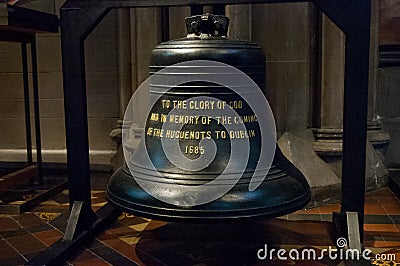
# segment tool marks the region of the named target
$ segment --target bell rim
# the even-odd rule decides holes
[[[110,204],[124,212],[130,213],[137,216],[152,219],[169,222],[218,222],[244,221],[257,219],[261,220],[274,218],[294,212],[301,209],[307,205],[311,198],[311,191],[305,194],[289,203],[282,204],[271,207],[247,209],[237,209],[233,208],[227,211],[216,210],[212,211],[203,211],[196,209],[192,209],[192,210],[180,208],[172,209],[165,209],[146,206],[142,206],[126,201],[121,201],[120,198],[114,195],[107,189],[107,199]],[[275,209],[278,211],[271,211],[271,209]]]
[[[219,199],[206,204],[196,206],[189,208],[176,206],[171,204],[163,203],[155,198],[155,202],[159,201],[160,205],[155,204],[151,205],[153,203],[145,204],[139,203],[141,199],[135,191],[131,189],[128,198],[124,198],[125,194],[118,195],[114,193],[114,189],[111,181],[107,187],[107,199],[109,203],[124,212],[131,213],[142,217],[165,221],[180,222],[195,222],[220,221],[235,221],[251,219],[265,219],[278,217],[301,209],[307,205],[311,199],[311,191],[308,184],[303,184],[303,190],[295,197],[290,198],[290,200],[276,202],[273,204],[269,204],[253,206],[247,205],[242,202],[233,202],[227,203],[227,207],[217,209],[208,204],[225,204]],[[118,169],[111,179],[120,177],[120,181],[124,181],[124,177],[121,176],[122,169]],[[133,188],[144,193],[148,193],[135,184]],[[129,182],[136,183],[131,175]],[[288,175],[287,177],[296,178]]]

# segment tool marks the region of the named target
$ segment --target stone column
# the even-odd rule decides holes
[[[318,155],[331,165],[333,170],[337,176],[341,176],[342,168],[343,106],[344,85],[345,45],[345,35],[323,14],[322,18],[321,71],[321,90],[320,124],[318,128],[314,129],[315,141],[313,145],[314,149]],[[380,126],[374,118],[376,102],[377,74],[377,3],[372,0],[371,37],[370,68],[369,101],[368,112],[369,123],[368,136],[371,144],[367,143],[366,165],[367,165],[366,173],[367,187],[374,188],[384,183],[387,172],[378,153],[375,150],[381,151],[388,144],[389,138],[388,134],[382,130]]]
[[[312,59],[310,43],[312,27],[311,22],[312,3],[277,3],[275,4],[253,4],[251,9],[252,17],[251,30],[251,40],[261,46],[266,55],[266,92],[267,98],[274,114],[277,128],[277,136],[279,137],[286,131],[292,132],[305,129],[310,126],[311,103],[310,99],[311,95],[310,90],[311,78],[310,66]]]
[[[170,7],[169,10],[169,35],[171,40],[186,37],[187,33],[185,22],[185,18],[190,16],[190,7],[186,6],[180,7],[182,6],[179,6],[175,7]]]
[[[131,28],[134,24],[134,31],[131,31],[132,40],[131,45],[131,53],[135,55],[132,58],[132,75],[136,84],[133,84],[132,92],[134,93],[137,88],[149,77],[149,66],[151,53],[155,46],[161,42],[162,36],[161,8],[136,8],[131,13]],[[140,142],[140,138],[144,128],[147,117],[141,114],[150,103],[150,94],[140,94],[135,106],[132,107],[136,118],[132,127],[131,126],[132,133],[135,137],[134,139],[130,139],[129,148],[134,150]]]
[[[228,31],[228,36],[233,39],[251,40],[251,24],[252,20],[251,11],[251,4],[246,4],[244,5],[228,5],[226,8],[226,14],[230,19]]]
[[[378,103],[377,99],[378,91],[378,76],[379,54],[379,1],[371,1],[371,31],[370,54],[369,96],[368,103],[368,129],[367,133],[368,139],[374,147],[377,150],[383,155],[387,149],[390,139],[389,133],[383,130],[381,124],[377,115],[377,107]]]
[[[119,85],[120,112],[120,116],[123,117],[127,106],[132,94],[132,90],[131,63],[130,59],[131,57],[131,43],[130,14],[129,9],[118,9],[117,19],[118,33],[118,43],[119,73],[118,77]]]
[[[117,122],[116,128],[111,131],[110,136],[113,140],[119,144],[121,143],[121,138],[122,120],[127,106],[129,101],[132,94],[131,63],[130,59],[131,55],[130,42],[131,44],[130,25],[130,16],[129,9],[117,9],[117,24],[118,58],[118,82],[119,104],[120,119]]]
[[[338,166],[333,169],[338,176],[340,176],[341,169],[342,144],[343,122],[344,79],[345,49],[345,35],[329,18],[322,14],[321,23],[321,66],[320,103],[319,118],[320,124],[318,128],[314,129],[315,141],[313,146],[316,153],[322,157],[326,161],[336,166]]]
[[[117,31],[118,53],[118,83],[119,105],[120,118],[115,127],[109,134],[110,138],[117,143],[117,152],[111,161],[112,168],[115,169],[119,167],[123,164],[124,160],[121,144],[122,142],[122,128],[125,111],[132,94],[131,55],[131,34],[130,11],[129,9],[118,9],[116,14],[117,18]]]
[[[149,75],[149,69],[150,55],[152,50],[161,40],[161,17],[159,8],[140,8],[136,9],[118,9],[118,46],[119,88],[120,110],[120,118],[115,129],[110,133],[110,137],[118,143],[122,143],[122,120],[124,116],[127,105],[132,95],[140,85]],[[132,149],[135,149],[140,141],[139,137],[143,129],[146,118],[139,115],[137,120],[131,128],[133,134],[139,138],[133,138],[127,145]],[[135,114],[139,114],[149,102],[150,95],[140,95],[140,99],[134,109]],[[117,153],[112,163],[114,168],[120,166],[123,162],[123,158],[121,146],[119,146]]]
[[[342,150],[343,95],[344,79],[344,65],[345,35],[324,15],[322,15],[322,47],[321,96],[320,127],[314,130],[316,141],[314,144],[315,151],[327,161],[331,163],[340,163]],[[376,1],[372,1],[370,59],[370,71],[369,94],[368,117],[368,138],[375,149],[381,152],[383,152],[387,146],[390,138],[388,133],[382,130],[380,123],[376,120],[376,102],[378,75],[378,36],[379,3]]]

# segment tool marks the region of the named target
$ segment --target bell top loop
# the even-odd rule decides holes
[[[200,36],[201,34],[205,34],[211,36],[226,37],[228,29],[229,22],[229,18],[225,16],[220,15],[206,14],[202,14],[204,15],[199,15],[188,17],[185,20],[188,35],[193,35]]]

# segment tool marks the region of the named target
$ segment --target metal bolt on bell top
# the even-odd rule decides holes
[[[201,80],[194,80],[175,85],[167,91],[162,90],[172,84],[165,84],[164,80],[156,78],[150,82],[149,96],[155,98],[155,104],[151,107],[139,146],[125,164],[113,174],[107,188],[108,201],[124,211],[140,216],[162,220],[189,221],[224,220],[233,220],[257,217],[268,218],[280,216],[303,208],[310,200],[310,188],[301,172],[290,163],[276,146],[272,165],[255,190],[249,189],[249,185],[254,176],[260,175],[257,167],[260,163],[262,136],[261,131],[265,122],[254,115],[254,108],[241,95],[218,83]],[[162,43],[152,51],[150,62],[150,75],[156,76],[160,73],[178,78],[187,75],[194,75],[190,71],[198,71],[202,66],[180,68],[179,64],[196,60],[203,60],[217,62],[231,66],[246,74],[265,94],[266,62],[262,49],[254,43],[226,38],[229,20],[226,16],[207,14],[186,18],[187,37]],[[227,170],[231,173],[242,173],[239,180],[224,194],[212,201],[197,205],[180,200],[187,189],[202,185],[211,191],[229,181],[230,175],[224,175],[220,182],[213,182]],[[224,103],[238,113],[237,117],[222,116],[204,123],[199,122],[205,115],[190,115],[192,111],[206,112]],[[163,141],[166,138],[175,139],[180,150],[187,158],[176,163],[165,153]],[[195,161],[209,150],[209,146],[200,144],[204,141],[214,141],[216,153],[211,163],[199,170],[195,169]],[[232,147],[235,141],[247,140],[249,152],[247,160],[243,163],[241,156],[232,156]],[[181,130],[160,131],[165,123],[181,123]],[[139,183],[144,182],[150,187],[157,187],[156,196],[146,192]],[[236,122],[246,130],[227,130],[225,125]],[[237,79],[237,72],[226,72],[223,77],[228,81]],[[143,159],[146,152],[154,168],[148,168]],[[182,113],[175,116],[167,104],[172,105]],[[167,67],[177,65],[172,72],[163,72]],[[219,99],[215,101],[199,100],[190,100],[194,97],[201,99]],[[197,194],[192,192],[191,197],[196,201]],[[165,198],[167,202],[158,199]]]

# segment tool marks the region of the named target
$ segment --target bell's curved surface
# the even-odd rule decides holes
[[[178,85],[162,95],[158,101],[184,101],[194,96],[205,96],[209,95],[228,103],[241,104],[236,110],[240,116],[250,119],[243,137],[248,138],[250,148],[249,157],[244,172],[239,181],[229,192],[212,202],[191,207],[182,207],[160,201],[143,190],[133,177],[153,182],[186,186],[201,185],[211,181],[224,171],[230,159],[230,146],[226,141],[210,136],[207,132],[224,132],[223,126],[215,121],[207,125],[188,123],[183,126],[186,131],[204,134],[202,138],[213,138],[217,148],[217,153],[212,163],[200,171],[192,171],[178,167],[169,160],[163,151],[160,138],[154,138],[146,135],[145,144],[142,140],[137,152],[133,155],[129,169],[126,164],[114,173],[107,188],[107,197],[109,202],[127,212],[146,217],[163,220],[184,221],[233,220],[258,217],[267,218],[283,215],[303,208],[310,200],[310,189],[304,177],[283,155],[277,146],[272,166],[264,180],[256,190],[249,191],[249,181],[253,175],[260,157],[261,137],[259,123],[264,121],[251,121],[252,109],[239,95],[218,84],[197,81]],[[220,62],[233,66],[245,73],[263,90],[265,89],[265,55],[259,46],[251,42],[230,39],[226,37],[228,18],[222,16],[205,15],[186,18],[188,37],[163,43],[153,50],[150,62],[150,75],[166,67],[185,61],[196,60],[208,60]],[[160,176],[155,179],[153,169],[147,169],[142,161],[140,149],[146,149],[151,160]],[[180,139],[179,146],[182,151],[191,147],[199,147],[199,138]],[[167,116],[169,110],[161,108],[161,104],[155,104],[151,112]],[[156,192],[165,197],[174,197],[178,191],[172,192],[166,187]],[[145,132],[149,127],[156,128],[161,126],[159,122],[147,117]],[[160,94],[159,88],[167,85],[152,83],[150,94]],[[189,159],[196,159],[199,154],[193,153],[185,153]],[[233,172],[241,170],[234,167],[239,164],[233,163]]]

